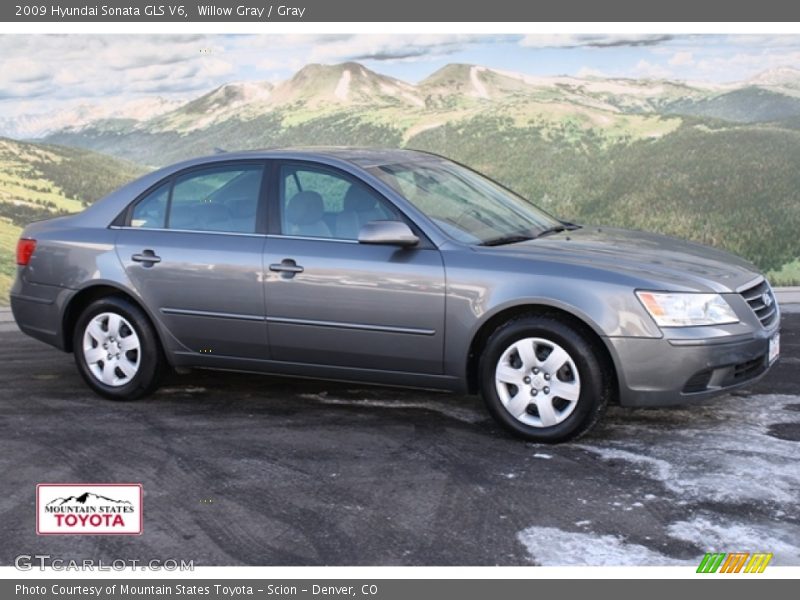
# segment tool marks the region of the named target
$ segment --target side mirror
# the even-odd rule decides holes
[[[413,246],[419,243],[419,239],[412,231],[407,224],[401,221],[381,220],[367,222],[360,230],[358,237],[359,243],[367,244],[394,245],[405,247]]]

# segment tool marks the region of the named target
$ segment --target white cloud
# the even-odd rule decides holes
[[[21,83],[33,83],[47,79],[49,74],[46,66],[26,56],[10,57],[0,62],[0,79]]]
[[[668,69],[660,65],[652,63],[644,59],[638,61],[633,70],[635,76],[650,79],[664,79],[675,78],[675,75]]]
[[[466,35],[446,35],[399,35],[395,36],[377,35],[360,35],[331,40],[326,43],[315,44],[309,56],[311,62],[330,62],[346,60],[363,61],[367,60],[386,61],[421,60],[450,54],[462,50],[470,44],[481,43],[485,44],[498,40],[511,39],[506,36]]]
[[[576,74],[577,78],[606,78],[610,76],[602,71],[598,69],[593,68],[584,66],[580,68]]]
[[[691,65],[694,64],[694,57],[692,52],[685,51],[681,51],[673,54],[673,56],[668,60],[669,64],[677,66]]]
[[[295,57],[286,58],[269,56],[271,57],[260,58],[255,64],[258,69],[264,71],[295,71],[305,65],[303,58]]]
[[[519,41],[520,45],[524,47],[543,48],[563,48],[586,47],[648,46],[655,45],[671,40],[672,36],[659,34],[534,34],[526,36]]]
[[[730,35],[726,37],[725,41],[730,44],[743,46],[775,48],[790,47],[800,47],[800,36],[796,35],[776,35],[772,34],[768,35],[756,34],[739,34],[737,35]]]
[[[0,98],[46,96],[45,102],[58,106],[73,99],[89,101],[125,94],[191,93],[213,87],[235,70],[235,63],[226,56],[225,48],[216,36],[178,35],[150,36],[65,36],[42,35],[38,36],[0,36],[0,52],[5,58],[0,64]]]
[[[784,50],[780,51],[739,52],[734,54],[711,56],[696,60],[695,66],[701,74],[728,73],[730,80],[742,79],[750,77],[758,73],[779,67],[800,67],[800,50],[788,51]]]

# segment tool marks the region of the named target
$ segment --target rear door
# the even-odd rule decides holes
[[[264,359],[268,357],[262,278],[265,171],[264,161],[247,161],[195,168],[171,178],[144,195],[129,211],[126,226],[122,227],[117,238],[117,252],[129,278],[146,303],[188,353],[232,357]]]

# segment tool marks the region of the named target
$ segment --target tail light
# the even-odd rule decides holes
[[[18,241],[16,253],[16,259],[17,265],[23,266],[27,266],[36,248],[37,240],[22,238]]]

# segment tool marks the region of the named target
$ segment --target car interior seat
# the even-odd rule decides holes
[[[287,204],[284,219],[286,228],[290,234],[314,237],[332,237],[332,232],[324,220],[324,205],[322,197],[319,193],[312,191],[301,191],[292,196]]]
[[[230,231],[246,233],[255,233],[256,217],[258,205],[258,198],[254,196],[252,197],[244,198],[228,201],[228,207],[230,214]]]
[[[336,224],[336,233],[338,238],[357,239],[359,232],[365,223],[375,220],[386,219],[387,217],[379,207],[376,197],[360,185],[353,184],[347,191],[343,200],[343,211],[337,215]]]

